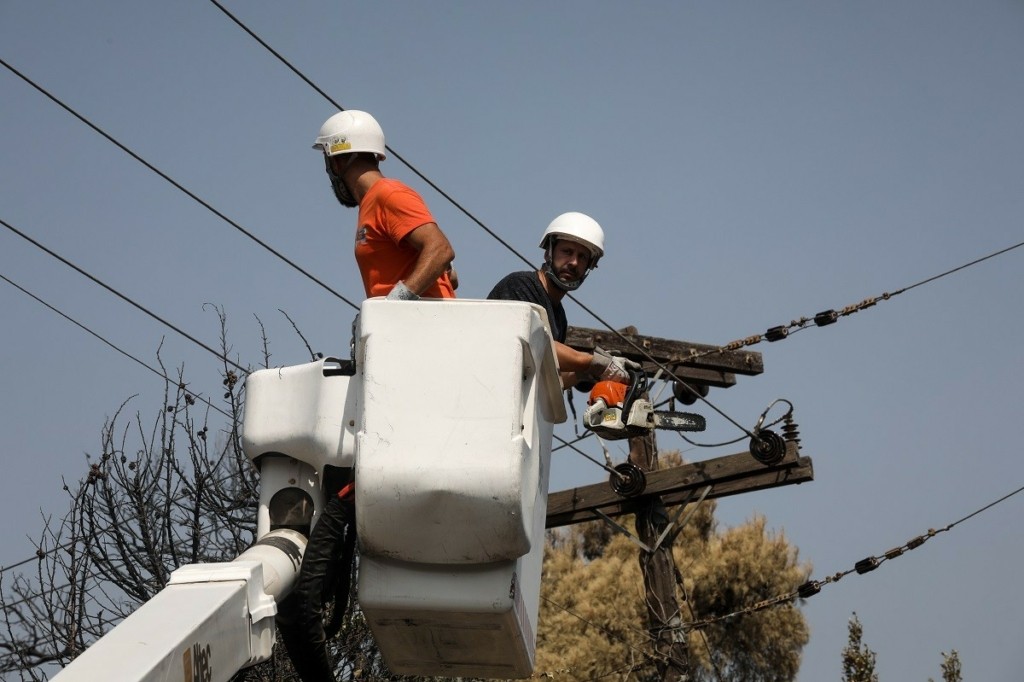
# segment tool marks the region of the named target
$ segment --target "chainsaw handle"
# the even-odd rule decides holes
[[[647,390],[647,379],[646,374],[642,368],[637,370],[626,368],[631,380],[623,402],[623,410],[625,414],[628,414],[633,402]]]

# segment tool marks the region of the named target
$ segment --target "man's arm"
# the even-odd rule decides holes
[[[556,355],[560,369],[567,372],[581,372],[589,368],[593,359],[592,354],[576,350],[569,346],[556,341],[554,343]]]
[[[427,223],[416,228],[401,240],[417,250],[419,254],[412,270],[404,282],[407,288],[418,295],[428,289],[441,275],[445,273],[456,254],[449,241],[436,223]]]
[[[567,388],[579,382],[582,378],[586,378],[586,372],[590,366],[593,359],[592,354],[576,350],[558,341],[554,341],[553,343],[563,386]]]
[[[592,354],[576,350],[562,343],[554,342],[556,355],[562,377],[563,386],[574,385],[582,379],[588,379],[593,381],[608,380],[624,383],[629,383],[630,377],[628,370],[641,368],[638,363],[619,357],[614,357],[599,348]]]

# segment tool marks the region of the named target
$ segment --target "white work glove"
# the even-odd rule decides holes
[[[595,381],[614,381],[619,383],[628,384],[631,380],[629,370],[640,370],[640,364],[622,357],[613,356],[602,348],[595,347],[588,373]]]
[[[420,297],[409,289],[404,282],[399,281],[389,293],[385,299],[389,300],[412,301],[419,300]]]

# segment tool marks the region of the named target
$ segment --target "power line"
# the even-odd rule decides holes
[[[357,305],[275,249],[191,191],[113,137],[29,78],[0,57],[0,65],[2,65],[29,85],[85,124],[147,168],[155,173],[205,208],[275,256],[353,308],[358,309]]]
[[[899,295],[995,257],[1024,246],[1024,241],[994,252],[892,292],[885,292],[880,295],[867,298],[857,303],[848,305],[837,311],[833,309],[820,312],[809,318],[803,317],[793,320],[788,324],[772,327],[762,334],[757,334],[734,341],[717,348],[689,356],[691,360],[723,351],[733,351],[759,343],[763,340],[774,342],[786,339],[790,334],[806,329],[812,321],[818,328],[835,323],[839,318],[848,316],[874,306],[880,302],[889,300]]]
[[[61,545],[57,545],[47,550],[37,549],[36,553],[32,556],[7,566],[0,567],[0,577],[14,568],[19,567],[33,561],[41,560],[53,553],[70,548],[77,544],[80,540],[71,540]],[[191,497],[196,486],[186,480],[180,487],[184,489],[176,495],[167,499],[167,504],[176,504]],[[62,587],[55,587],[34,593],[10,606],[17,605],[26,601],[43,596],[56,589],[62,589]],[[243,472],[230,473],[218,479],[211,481],[209,485],[218,486],[230,480],[238,479],[238,474]],[[99,529],[98,533],[107,533],[115,526],[109,524],[103,528]],[[70,587],[70,583],[63,586],[63,588]]]
[[[172,383],[166,374],[156,369],[122,349],[105,338],[5,276],[0,273],[0,278],[25,294],[90,334],[119,353],[154,373],[168,383]],[[32,556],[7,566],[0,566],[0,576],[16,568],[70,546],[75,543],[71,542],[45,551],[40,549]],[[177,386],[179,390],[195,399],[203,401],[206,405],[229,419],[234,419],[231,415],[213,404],[210,400],[190,391],[184,383],[179,382]],[[208,350],[211,349],[158,317],[154,316],[158,320]],[[40,245],[41,248],[91,278],[88,274],[80,270],[75,266]],[[247,374],[248,370],[233,363],[214,351],[218,358],[235,366]],[[32,240],[0,219],[0,223],[6,226],[27,239]],[[178,501],[186,497],[188,493],[183,493],[173,500]],[[219,480],[217,484],[234,477],[233,475]],[[105,287],[107,286],[101,282],[93,280]],[[38,597],[46,593],[39,593]]]
[[[445,199],[509,251],[530,267],[536,269],[533,263],[486,225],[392,148],[385,144],[385,149]],[[309,85],[327,101],[339,110],[344,111],[344,107],[334,99],[239,19],[232,14],[217,0],[209,0],[223,13],[302,80]],[[683,383],[669,368],[656,360],[643,348],[629,339],[600,316],[570,293],[566,295],[608,330],[664,372],[672,379],[678,382]],[[697,397],[711,409],[738,428],[752,439],[755,435],[704,397],[694,392]]]
[[[336,291],[254,235],[113,137],[0,57],[0,64],[45,96],[116,146],[230,225],[352,307],[358,309],[357,305]],[[390,146],[385,147],[391,154],[487,233],[531,268],[537,267],[429,178],[421,172]],[[344,108],[215,0],[210,0],[225,14],[339,110]],[[573,295],[567,294],[570,298],[611,332],[661,369],[674,380],[681,381],[671,370],[655,360],[641,347],[631,341]],[[750,437],[755,436],[703,396],[697,396],[705,404]]]
[[[770,329],[765,333],[744,338],[700,355],[727,350],[732,350],[759,343],[762,339],[776,341],[786,337],[791,329],[800,330],[813,320],[819,326],[824,326],[837,320],[839,316],[845,316],[872,306],[881,300],[887,300],[894,296],[1023,245],[1023,242],[891,293],[868,299],[838,311],[831,310],[820,313],[813,318],[802,318]],[[58,99],[1,58],[0,63],[13,73],[137,160],[250,238],[354,308],[359,308],[354,303],[329,287],[188,190]],[[531,262],[389,146],[385,147],[391,154],[475,223],[530,267],[535,267]],[[299,77],[339,110],[345,110],[342,106],[216,0],[210,0],[216,7]],[[645,350],[630,340],[572,294],[568,297],[621,340],[659,367],[673,380],[680,381],[673,372],[659,362],[653,360]],[[695,392],[696,397],[747,435],[753,437],[752,433],[709,401]]]
[[[144,165],[245,235],[352,307],[358,309],[357,305],[331,288],[216,209],[114,138],[2,59],[0,64]],[[829,324],[838,318],[874,305],[880,300],[884,300],[1020,246],[1024,242],[891,293],[866,300],[837,312],[825,311],[812,318],[820,327]],[[385,148],[397,159],[488,234],[530,267],[535,267],[531,262],[390,146]],[[210,0],[216,7],[314,90],[339,110],[345,110],[342,106],[276,50],[216,0]],[[773,327],[762,335],[751,336],[694,357],[698,357],[723,350],[735,350],[764,340],[775,341],[786,337],[792,328],[800,329],[810,322],[811,318],[802,318],[787,325]],[[669,368],[651,358],[645,349],[630,340],[588,306],[569,293],[568,297],[618,338],[661,369],[672,379],[685,385]],[[704,397],[694,392],[695,396],[710,408],[751,438],[755,435]]]
[[[14,569],[34,561],[41,560],[53,553],[70,548],[77,544],[78,540],[71,540],[61,545],[57,545],[47,550],[37,549],[34,555],[9,565],[0,567],[0,577]],[[185,480],[181,486],[183,490],[167,500],[168,504],[175,504],[189,498],[196,486]],[[218,486],[230,480],[236,479],[241,471],[230,473],[209,483],[213,486]],[[45,595],[47,590],[30,596],[23,601]],[[113,526],[108,525],[104,528],[99,530],[100,534],[110,531]]]
[[[0,224],[12,232],[73,269],[150,317],[206,350],[224,362],[246,374],[250,371],[241,365],[229,359],[203,342],[169,322],[97,278],[67,259],[58,254],[4,220],[0,217]]]
[[[806,599],[819,593],[824,586],[832,584],[853,573],[865,574],[874,570],[887,561],[903,556],[907,552],[921,546],[929,539],[944,532],[948,532],[958,525],[1024,491],[1024,485],[1017,489],[939,529],[931,529],[899,546],[891,549],[878,556],[870,556],[857,562],[852,568],[832,574],[821,580],[813,580],[805,582],[793,591],[760,601],[744,608],[725,614],[692,621],[681,625],[685,630],[698,629],[741,615],[748,614],[789,603],[798,598]]]
[[[616,639],[622,643],[628,648],[638,653],[646,659],[657,662],[665,660],[664,656],[641,650],[631,644],[619,635],[608,628],[591,620],[556,602],[547,597],[541,595],[541,599],[552,606],[561,610],[584,623],[593,627],[599,630],[612,639]],[[654,640],[649,633],[638,631],[632,628],[628,628],[638,635],[647,639],[649,643],[653,644]]]
[[[385,145],[385,149],[397,160],[425,182],[473,222],[531,268],[535,266],[514,248],[425,175],[415,167],[390,146]],[[216,0],[210,0],[220,11],[255,40],[297,76],[311,87],[327,101],[340,111],[345,111],[344,107],[329,95],[283,56]]]
[[[353,307],[357,306],[231,220],[117,140],[2,59],[0,63],[13,73],[151,170],[271,252],[309,277]],[[210,0],[213,4],[289,69],[340,111],[345,108],[216,0]],[[389,146],[388,151],[448,201],[529,266],[534,267],[532,263],[460,204],[451,196]],[[838,315],[848,315],[875,304],[880,300],[889,298],[1020,246],[1024,242],[927,279],[893,293],[866,300],[853,306],[848,306],[838,313],[826,311]],[[646,356],[645,350],[631,342],[587,306],[570,294],[570,298],[593,317],[621,339]],[[781,327],[774,327],[764,334],[742,340],[743,346],[758,342],[763,337],[773,342],[773,330],[777,336]],[[698,396],[714,410],[749,435],[753,435],[745,428],[702,397]],[[790,323],[791,327],[800,327],[809,322],[808,317]],[[673,378],[679,380],[673,373],[659,363],[654,362]],[[822,313],[814,318],[821,325],[820,317]],[[736,342],[721,348],[730,349]]]
[[[119,347],[99,334],[71,317],[2,274],[0,274],[0,278],[36,301],[86,332],[122,355],[169,382],[170,378],[164,373],[158,370]],[[231,415],[213,404],[209,400],[191,391],[183,384],[179,383],[178,388],[195,399],[201,400],[211,408],[231,419]],[[5,569],[0,566],[0,575]]]
[[[69,582],[68,584],[60,586],[55,586],[33,593],[14,602],[0,602],[0,608],[5,610],[12,609],[20,605],[42,597],[62,589],[65,589],[72,586]],[[13,568],[13,565],[5,568]]]
[[[122,354],[152,371],[162,378],[165,382],[169,382],[169,378],[164,374],[156,370],[145,363],[124,351],[102,337],[49,304],[1,274],[0,275],[2,279],[39,302],[96,337]],[[48,555],[74,545],[75,540],[45,551],[38,548],[34,556],[4,567],[0,567],[0,576],[12,569],[26,564],[34,560],[40,560],[44,558]],[[213,405],[207,398],[203,401],[210,407],[230,419],[234,420],[234,417]],[[32,598],[37,598],[48,593],[48,591],[44,591],[30,596],[17,602],[10,606],[15,606],[22,603]],[[179,382],[177,387],[188,395],[198,398],[201,397],[189,391],[183,383]],[[172,504],[188,497],[190,493],[187,490],[171,500]],[[247,374],[248,370],[230,362],[228,359],[215,352],[218,358],[237,367]],[[87,276],[91,277],[72,264],[59,257],[43,247],[39,246],[49,253],[60,259]],[[222,483],[227,480],[235,478],[235,474],[231,474],[213,482],[216,485]],[[203,344],[186,334],[186,338],[190,339],[208,350],[211,350]],[[0,219],[0,224],[3,224],[23,236],[20,232]],[[166,324],[177,331],[177,329],[168,323],[164,322]],[[161,318],[157,317],[157,319],[163,322]],[[32,240],[26,236],[26,239]]]

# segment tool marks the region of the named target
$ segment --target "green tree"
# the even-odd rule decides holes
[[[962,675],[960,662],[958,652],[954,649],[948,654],[942,651],[943,662],[941,666],[943,677],[943,682],[962,682]],[[932,678],[929,678],[929,682],[933,682]]]
[[[637,559],[639,548],[622,534],[614,534],[604,522],[573,526],[553,534],[546,553],[539,624],[536,674],[580,680],[633,672],[629,679],[649,681],[660,680],[647,627],[645,597]],[[742,526],[719,531],[714,516],[715,502],[705,500],[676,538],[673,552],[677,569],[677,597],[682,605],[684,622],[740,611],[760,601],[790,592],[809,578],[810,566],[797,561],[797,552],[781,534],[768,531],[764,517],[756,517]],[[781,682],[794,679],[799,667],[800,653],[810,636],[802,613],[791,604],[730,617],[687,633],[694,681]],[[663,455],[664,468],[680,461]],[[620,525],[631,528],[629,520]]]
[[[842,653],[843,675],[842,682],[878,682],[878,677],[875,671],[876,654],[862,642],[863,628],[857,616],[854,612],[848,624],[848,643]]]

